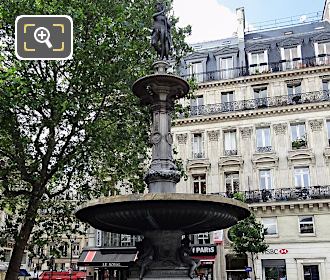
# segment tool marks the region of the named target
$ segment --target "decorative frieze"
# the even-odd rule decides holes
[[[310,120],[309,123],[310,127],[313,132],[316,131],[321,131],[323,127],[323,120]]]
[[[286,134],[287,128],[287,124],[285,123],[280,123],[278,124],[274,124],[273,127],[276,135],[282,135]]]
[[[184,134],[177,134],[177,139],[179,144],[186,144],[187,140],[187,133],[182,133]]]
[[[241,137],[246,139],[251,137],[252,133],[252,127],[243,127],[245,128],[240,128],[240,131]]]
[[[212,131],[208,131],[207,134],[208,132],[208,137],[210,141],[218,141],[219,137],[219,130],[214,130]]]

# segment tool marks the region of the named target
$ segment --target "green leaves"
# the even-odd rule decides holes
[[[251,253],[255,254],[265,252],[268,246],[265,242],[264,237],[264,232],[263,225],[256,221],[255,215],[250,215],[249,217],[241,221],[234,226],[230,228],[229,232],[230,240],[234,243],[232,243],[234,251],[238,254]]]
[[[2,3],[0,9],[0,35],[3,39],[0,50],[0,203],[7,211],[6,225],[1,229],[7,232],[6,237],[20,242],[21,246],[25,246],[29,235],[32,252],[35,245],[44,246],[50,239],[55,242],[64,235],[70,235],[74,209],[83,201],[105,195],[117,194],[120,186],[130,188],[135,192],[142,192],[145,186],[143,178],[148,157],[148,139],[150,120],[148,108],[141,108],[139,101],[131,92],[131,85],[138,78],[148,73],[155,56],[150,44],[150,29],[155,0],[120,1],[116,0],[71,0],[47,1],[29,0],[7,0]],[[74,51],[72,60],[62,61],[21,61],[16,59],[14,52],[14,24],[16,17],[23,14],[65,14],[72,17],[74,25]],[[189,49],[183,40],[187,30],[176,28],[173,20],[173,37],[177,59]],[[36,225],[32,226],[23,227],[32,221]]]

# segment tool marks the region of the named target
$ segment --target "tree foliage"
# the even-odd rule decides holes
[[[245,255],[245,254],[249,255],[252,261],[253,267],[253,271],[255,272],[254,266],[254,262],[256,258],[258,253],[262,253],[266,251],[268,247],[265,241],[264,234],[264,228],[262,224],[257,221],[255,216],[252,213],[249,217],[237,223],[237,224],[230,228],[229,233],[230,240],[232,241],[232,246],[235,253],[239,255]]]
[[[140,107],[139,100],[130,92],[131,85],[136,79],[149,72],[155,56],[149,44],[151,20],[156,0],[70,0],[48,1],[32,0],[5,0],[0,7],[0,199],[0,206],[6,213],[5,223],[1,227],[2,233],[0,241],[4,242],[10,238],[15,240],[12,256],[6,278],[16,280],[24,250],[29,240],[31,247],[42,246],[52,240],[56,240],[64,234],[70,235],[72,231],[73,211],[79,202],[117,192],[116,186],[121,183],[137,192],[144,189],[143,178],[147,156],[147,146],[150,121],[148,109]],[[16,59],[14,52],[14,23],[17,16],[25,14],[69,15],[73,18],[74,28],[74,51],[72,60],[62,61],[21,61]],[[182,40],[190,28],[175,28],[176,19],[172,17],[173,29],[174,52],[175,58],[179,60],[189,48]]]

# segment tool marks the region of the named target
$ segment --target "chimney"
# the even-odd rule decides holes
[[[323,11],[322,20],[330,22],[330,0],[325,0],[324,8]]]
[[[245,16],[244,7],[239,7],[241,8],[237,8],[236,10],[237,24],[238,22],[237,29],[237,35],[239,39],[244,39],[245,21]]]

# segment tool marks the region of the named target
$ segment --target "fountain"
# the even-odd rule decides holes
[[[214,195],[176,193],[176,185],[180,179],[180,174],[173,161],[172,152],[171,115],[176,99],[184,97],[189,92],[189,87],[186,81],[177,76],[166,73],[170,63],[163,61],[164,57],[168,58],[171,42],[170,26],[165,15],[165,10],[162,4],[156,4],[157,11],[154,15],[154,27],[152,35],[152,43],[161,59],[153,64],[154,74],[143,77],[136,81],[133,86],[133,93],[141,99],[141,103],[151,107],[153,115],[150,141],[152,145],[152,162],[145,178],[149,193],[143,194],[120,195],[102,198],[86,203],[76,211],[77,218],[88,223],[93,227],[108,232],[143,235],[143,241],[137,245],[138,252],[138,259],[135,266],[130,268],[129,279],[171,279],[176,280],[194,278],[194,269],[200,264],[189,256],[190,243],[187,236],[182,240],[183,235],[212,231],[227,228],[235,224],[240,220],[246,218],[250,213],[247,206],[239,201]]]

